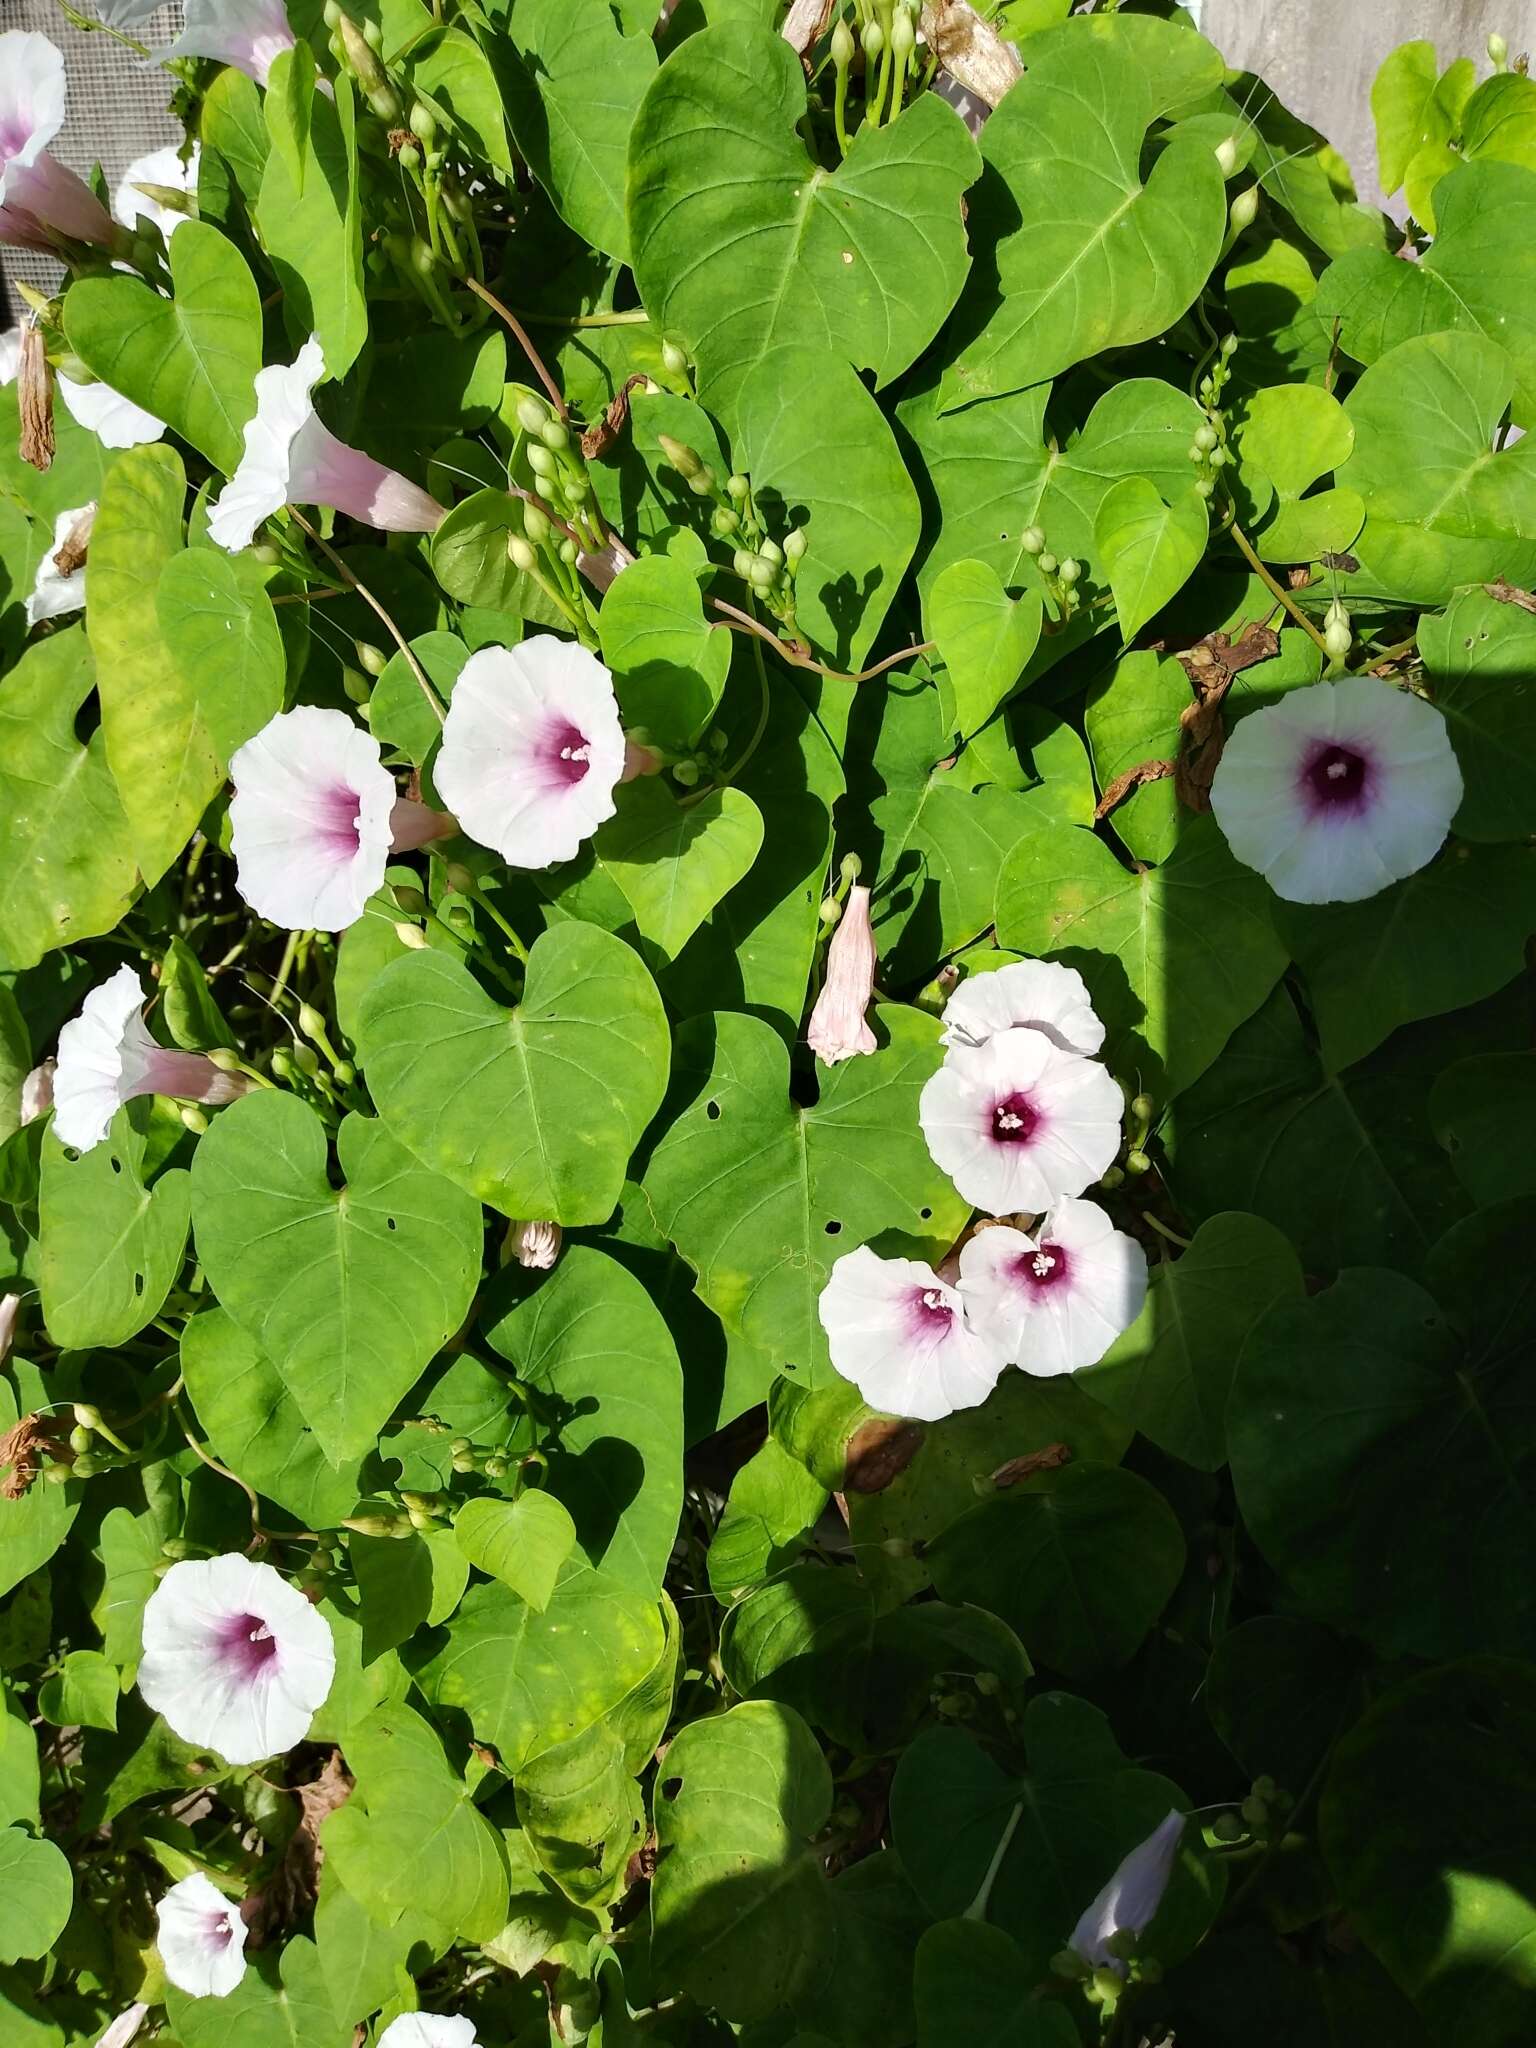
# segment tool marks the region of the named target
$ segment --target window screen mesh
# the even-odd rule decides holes
[[[150,150],[181,139],[180,127],[165,113],[172,82],[155,67],[145,65],[111,35],[76,31],[51,0],[0,0],[0,28],[44,32],[64,53],[69,84],[67,121],[51,149],[60,162],[86,176],[99,160],[112,190],[129,163]],[[12,324],[17,314],[16,279],[51,292],[63,274],[51,259],[26,251],[0,248],[0,277],[4,280],[6,305],[0,307],[0,330]],[[160,8],[139,33],[151,47],[171,41],[181,27],[182,5],[170,3]]]

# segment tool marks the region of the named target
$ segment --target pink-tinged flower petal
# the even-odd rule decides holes
[[[485,647],[471,656],[455,686],[434,771],[437,789],[468,835],[499,853],[510,866],[543,869],[569,859],[615,809],[613,793],[625,769],[625,743],[610,674],[589,650],[543,633],[510,648]]]
[[[147,2004],[140,2002],[131,2006],[112,2020],[106,2029],[98,2038],[94,2048],[127,2048],[138,2036],[150,2010]]]
[[[947,1046],[978,1046],[1000,1031],[1024,1026],[1042,1032],[1063,1050],[1083,1055],[1097,1055],[1103,1044],[1106,1030],[1094,1011],[1085,982],[1077,970],[1048,960],[1025,960],[986,971],[970,973],[949,998],[944,1010],[942,1042]]]
[[[206,57],[238,68],[264,87],[278,55],[296,45],[283,0],[187,0],[184,30],[174,43],[156,54],[161,61],[182,56]]]
[[[210,1749],[231,1764],[248,1764],[285,1751],[303,1740],[332,1683],[336,1658],[329,1624],[310,1602],[270,1566],[233,1553],[208,1560],[176,1562],[162,1579],[146,1605],[137,1682],[143,1698],[183,1740]]]
[[[145,185],[195,196],[200,163],[200,147],[196,142],[184,161],[178,146],[170,145],[136,159],[130,164],[116,188],[111,209],[116,220],[132,233],[143,221],[158,227],[166,241],[192,216],[151,197],[142,189]]]
[[[474,2022],[466,2017],[416,2012],[399,2015],[379,2037],[377,2048],[480,2048]]]
[[[506,1243],[522,1267],[531,1270],[551,1270],[557,1262],[563,1241],[563,1228],[555,1222],[537,1220],[515,1220],[508,1227]]]
[[[326,374],[321,344],[312,336],[292,365],[264,368],[255,379],[257,411],[244,430],[244,453],[235,473],[209,511],[209,538],[231,553],[249,546],[258,526],[289,503],[328,506],[380,529],[430,533],[445,516],[444,508],[405,477],[339,441],[318,419],[312,401],[312,389]]]
[[[951,1047],[940,1070],[926,1083],[918,1114],[930,1153],[968,1203],[995,1214],[1044,1212],[1064,1195],[1077,1195],[1106,1171],[1119,1149],[1124,1104],[1118,1086],[1100,1063],[1063,1051],[1041,1032],[1019,1026],[995,1034],[979,1047]]]
[[[0,167],[0,182],[5,188],[4,204],[0,204],[0,243],[51,253],[59,237],[86,243],[109,245],[117,235],[110,216],[81,177],[61,165],[45,149],[28,165],[13,163],[8,172]]]
[[[225,1897],[205,1874],[196,1871],[167,1890],[157,1904],[157,1946],[168,1981],[192,1997],[227,1997],[239,1984],[246,1973],[245,1947],[248,1929],[238,1906]]]
[[[1034,1376],[1054,1376],[1095,1364],[1140,1314],[1147,1292],[1146,1258],[1139,1243],[1114,1228],[1107,1214],[1094,1203],[1069,1198],[1060,1201],[1034,1236],[1003,1225],[978,1231],[962,1248],[959,1287],[972,1322],[1002,1350],[1008,1361]]]
[[[30,1070],[21,1086],[19,1123],[24,1126],[44,1114],[54,1105],[54,1080],[57,1062],[51,1057]]]
[[[95,434],[105,448],[117,450],[149,444],[161,439],[165,424],[156,416],[122,396],[105,383],[79,384],[56,372],[54,385],[66,409],[78,424]]]
[[[42,621],[84,610],[86,602],[86,574],[83,566],[64,574],[59,571],[56,557],[70,537],[78,522],[94,514],[96,508],[93,504],[60,513],[55,520],[51,547],[38,566],[33,589],[26,602],[25,611],[29,628]]]
[[[807,1043],[820,1061],[831,1066],[856,1055],[873,1054],[878,1045],[865,1015],[873,994],[877,957],[869,913],[870,888],[857,884],[851,888],[841,918],[829,944],[825,980],[808,1024]]]
[[[1236,858],[1263,874],[1278,896],[1302,903],[1360,901],[1419,870],[1439,852],[1463,796],[1463,780],[1440,713],[1426,701],[1377,678],[1353,677],[1288,693],[1275,704],[1241,719],[1227,743],[1211,789],[1211,806]]]
[[[63,54],[45,35],[11,29],[0,35],[0,206],[12,197],[22,173],[37,164],[64,124],[67,100],[67,83]]]
[[[1112,1968],[1125,1977],[1126,1965],[1108,1946],[1114,1936],[1124,1933],[1139,1936],[1153,1920],[1165,1894],[1185,1825],[1184,1816],[1172,1810],[1156,1830],[1124,1858],[1100,1893],[1082,1915],[1068,1944],[1090,1966]]]
[[[225,1075],[201,1054],[164,1049],[148,1034],[141,1013],[147,998],[136,971],[126,965],[86,997],[79,1015],[62,1028],[53,1080],[54,1133],[61,1143],[84,1153],[107,1137],[117,1108],[135,1096],[156,1093],[213,1104],[227,1103],[245,1090],[247,1083],[238,1075]]]
[[[382,886],[392,842],[391,815],[397,799],[394,781],[382,764],[379,743],[340,710],[303,706],[277,715],[232,757],[230,819],[239,893],[257,914],[285,929],[343,931],[363,914],[369,896]]]
[[[818,1311],[834,1369],[857,1387],[871,1405],[892,1414],[930,1422],[986,1401],[1006,1364],[1001,1351],[970,1324],[961,1294],[920,1260],[881,1258],[867,1246],[837,1259],[820,1297]]]

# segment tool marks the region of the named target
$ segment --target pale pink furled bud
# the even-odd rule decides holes
[[[621,540],[613,537],[607,546],[599,550],[581,552],[578,556],[577,567],[582,575],[599,595],[604,594],[620,573],[632,565],[635,558]]]
[[[540,1220],[515,1221],[508,1229],[508,1242],[520,1265],[529,1270],[546,1271],[553,1268],[559,1256],[563,1239],[562,1227],[556,1223]]]
[[[35,1120],[53,1106],[55,1061],[49,1058],[30,1071],[22,1083],[20,1098],[20,1122],[23,1126]]]
[[[256,413],[244,429],[244,452],[237,469],[211,508],[208,525],[209,539],[232,554],[248,547],[262,522],[290,504],[330,507],[379,530],[432,533],[447,514],[444,507],[403,475],[337,439],[319,419],[312,400],[313,387],[326,375],[321,343],[311,337],[291,365],[265,368],[255,377]]]
[[[149,2012],[148,2004],[136,2003],[112,2020],[96,2044],[96,2048],[129,2048],[129,2044],[137,2038]]]
[[[59,239],[111,244],[117,236],[111,217],[82,179],[56,162],[47,149],[63,125],[66,107],[66,82],[63,55],[45,35],[13,29],[0,35],[0,242],[52,254]]]
[[[869,915],[870,889],[864,885],[852,886],[841,919],[829,944],[825,981],[810,1018],[806,1040],[820,1062],[831,1066],[853,1056],[874,1053],[878,1046],[865,1014],[873,993],[877,956]]]
[[[21,1297],[13,1292],[0,1296],[0,1365],[7,1358],[11,1350]]]
[[[655,748],[635,741],[626,736],[623,772],[620,777],[620,783],[627,783],[642,777],[653,776],[661,772],[665,764],[662,756]]]

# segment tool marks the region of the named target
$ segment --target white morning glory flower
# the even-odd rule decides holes
[[[807,1043],[820,1062],[831,1067],[853,1056],[875,1053],[878,1044],[865,1016],[873,993],[877,958],[870,917],[870,891],[867,886],[853,885],[828,948],[824,982],[807,1026]]]
[[[45,35],[18,30],[0,32],[0,242],[50,252],[54,235],[87,242],[110,242],[114,231],[111,218],[82,179],[53,160],[47,148],[64,124],[67,88],[63,55]]]
[[[416,2012],[399,2015],[379,2037],[377,2048],[480,2048],[473,2020],[463,2016],[449,2016]]]
[[[1006,1364],[1002,1351],[971,1324],[962,1295],[922,1261],[903,1258],[883,1259],[866,1246],[836,1260],[817,1305],[834,1369],[858,1388],[869,1405],[891,1414],[930,1422],[986,1401]]]
[[[172,45],[155,53],[159,60],[190,56],[207,58],[239,68],[264,88],[278,55],[296,45],[283,0],[186,0],[184,30]]]
[[[32,592],[26,600],[25,611],[29,629],[42,621],[84,610],[86,602],[86,577],[83,556],[77,566],[61,570],[58,559],[80,524],[93,520],[96,507],[94,503],[60,513],[55,521],[51,545],[38,565]]]
[[[1287,900],[1312,904],[1364,900],[1421,869],[1440,850],[1462,798],[1464,783],[1440,713],[1424,700],[1379,679],[1361,676],[1299,689],[1241,720],[1228,740],[1211,789],[1211,806],[1236,858],[1263,874],[1276,893]]]
[[[189,195],[196,193],[200,159],[200,146],[195,142],[185,161],[177,145],[169,145],[141,157],[130,164],[116,188],[112,208],[115,219],[132,233],[143,220],[159,228],[166,242],[191,216],[148,195],[141,187],[152,186]]]
[[[256,914],[285,929],[341,931],[362,917],[369,896],[382,886],[390,853],[414,848],[455,830],[453,819],[424,805],[398,798],[393,778],[382,764],[380,743],[340,710],[304,705],[278,715],[232,755],[230,816],[237,889]]]
[[[287,504],[329,506],[364,524],[388,531],[433,532],[445,516],[444,507],[404,476],[335,438],[318,418],[312,400],[313,387],[326,375],[321,343],[312,337],[303,347],[293,365],[264,368],[254,379],[258,410],[244,429],[244,452],[238,468],[210,510],[208,533],[214,543],[233,553],[248,547],[258,527]]]
[[[1054,1376],[1096,1363],[1142,1311],[1147,1289],[1146,1257],[1138,1242],[1115,1229],[1106,1213],[1091,1201],[1062,1199],[1033,1235],[1004,1225],[979,1230],[960,1251],[960,1290],[973,1323],[1001,1347],[1009,1362],[1036,1376]]]
[[[485,647],[472,655],[459,676],[448,708],[441,749],[433,769],[437,789],[469,836],[496,851],[510,866],[537,870],[568,860],[615,809],[613,791],[626,772],[625,743],[610,673],[585,647],[540,633],[511,648]]]
[[[1119,1087],[1100,1063],[1061,1050],[1045,1033],[1022,1026],[995,1033],[981,1047],[951,1046],[939,1071],[924,1085],[918,1113],[930,1154],[968,1203],[997,1215],[1044,1212],[1063,1196],[1079,1194],[1114,1162],[1120,1143],[1123,1102]]]
[[[165,1049],[153,1040],[143,1023],[142,1010],[147,998],[135,969],[125,966],[86,996],[80,1013],[61,1029],[53,1082],[54,1132],[62,1144],[85,1152],[107,1137],[116,1109],[133,1097],[152,1093],[217,1105],[232,1100],[248,1086],[241,1076],[222,1073],[203,1054]]]
[[[1184,1815],[1172,1810],[1157,1829],[1125,1857],[1079,1921],[1068,1944],[1091,1967],[1108,1967],[1124,1977],[1128,1974],[1124,1961],[1114,1954],[1108,1944],[1118,1934],[1140,1935],[1153,1920],[1165,1894],[1185,1825]]]
[[[335,1657],[330,1627],[316,1608],[272,1567],[237,1553],[173,1564],[148,1600],[143,1619],[143,1652],[136,1679],[143,1698],[183,1740],[211,1750],[231,1764],[250,1764],[288,1750],[306,1737],[313,1715],[326,1700],[334,1675]]]
[[[946,1046],[978,1046],[1001,1030],[1024,1026],[1044,1033],[1063,1050],[1087,1056],[1100,1052],[1106,1030],[1094,1011],[1085,981],[1076,970],[1056,962],[1031,959],[968,975],[950,997],[944,1009],[942,1041]]]
[[[240,1910],[202,1872],[195,1872],[171,1887],[157,1903],[157,1946],[168,1981],[190,1996],[224,1998],[236,1988],[246,1973],[245,1947],[248,1930]]]

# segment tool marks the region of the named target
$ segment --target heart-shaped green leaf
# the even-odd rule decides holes
[[[136,277],[83,278],[67,295],[65,321],[71,348],[103,383],[161,419],[223,471],[231,473],[241,457],[244,426],[255,410],[254,378],[263,361],[260,297],[246,262],[232,243],[207,223],[187,221],[173,234],[168,252],[175,296],[167,300]]]
[[[73,627],[32,646],[0,685],[0,950],[15,968],[31,967],[48,951],[110,931],[127,909],[138,885],[132,834],[107,763],[104,735],[98,729],[84,746],[76,738],[75,721],[97,683],[85,631]]]
[[[343,72],[331,95],[311,95],[302,133],[293,128],[294,103],[280,88],[267,92],[266,123],[274,144],[267,158],[255,214],[265,247],[284,288],[283,310],[290,338],[296,346],[313,333],[322,341],[328,376],[339,379],[352,366],[369,334],[364,292],[361,211],[355,130],[356,116],[351,79]],[[280,85],[284,70],[299,61],[293,51],[277,56],[272,69]],[[292,165],[302,166],[302,181],[295,181]]]
[[[648,957],[660,968],[676,957],[696,929],[752,867],[763,842],[763,819],[752,799],[733,787],[719,788],[691,802],[680,803],[658,779],[645,778],[625,786],[616,793],[617,811],[594,836],[593,853],[628,901]]]
[[[1420,621],[1419,646],[1431,678],[1434,702],[1445,718],[1465,785],[1465,796],[1452,824],[1457,837],[1481,841],[1523,838],[1536,834],[1536,696],[1530,681],[1536,674],[1536,617],[1513,604],[1498,601],[1480,589],[1459,593],[1445,613]]]
[[[731,634],[723,625],[711,626],[705,616],[697,577],[684,562],[664,554],[647,554],[614,580],[603,600],[599,621],[603,659],[614,675],[615,690],[627,725],[644,727],[661,746],[684,751],[698,743],[708,725],[723,692],[730,666]]]
[[[804,70],[786,42],[769,28],[721,24],[688,38],[657,74],[640,108],[630,148],[629,216],[634,266],[644,302],[660,329],[681,339],[698,359],[712,409],[729,417],[744,372],[782,341],[819,345],[874,375],[877,389],[910,365],[931,340],[960,292],[970,264],[960,198],[980,170],[980,158],[960,119],[934,95],[922,95],[894,123],[861,125],[845,160],[830,173],[811,160],[798,129],[808,108]]]
[[[1122,639],[1127,642],[1184,586],[1199,565],[1208,542],[1210,522],[1206,504],[1191,484],[1166,504],[1155,485],[1142,476],[1130,476],[1115,484],[1100,501],[1095,518],[1096,563],[1113,590]]]
[[[387,1125],[421,1158],[505,1214],[571,1225],[606,1221],[618,1198],[632,1152],[665,1093],[670,1040],[659,996],[645,967],[629,947],[596,927],[569,921],[542,935],[531,949],[522,1004],[511,1012],[485,993],[463,965],[421,950],[395,961],[377,977],[363,1000],[359,1038],[373,1096]]]
[[[1306,496],[1320,478],[1344,465],[1354,448],[1354,430],[1347,413],[1331,394],[1312,385],[1283,385],[1260,390],[1247,401],[1238,443],[1245,479],[1251,470],[1274,488],[1278,502],[1254,541],[1263,559],[1279,563],[1315,561],[1324,552],[1346,552],[1364,524],[1365,504],[1356,491],[1334,488]]]
[[[222,764],[282,708],[287,663],[275,614],[265,588],[267,569],[249,553],[232,557],[209,547],[195,547],[171,558],[162,571],[155,598],[159,634],[178,672],[182,689],[192,697]]]
[[[468,1562],[508,1587],[530,1606],[541,1612],[547,1608],[561,1569],[576,1544],[576,1528],[567,1509],[550,1493],[528,1488],[511,1502],[486,1496],[466,1503],[454,1519],[454,1536]]]
[[[954,728],[964,736],[978,731],[1017,685],[1039,641],[1043,623],[1043,605],[1037,592],[1016,601],[1010,599],[993,564],[968,558],[948,565],[934,581],[927,598],[925,617],[948,673],[948,687],[954,699]]]
[[[993,177],[980,185],[972,223],[982,275],[995,266],[996,286],[961,313],[965,331],[942,386],[945,409],[1044,382],[1100,349],[1130,345],[1164,331],[1189,307],[1218,261],[1226,219],[1225,182],[1213,150],[1196,140],[1175,140],[1161,150],[1144,184],[1142,156],[1155,109],[1152,81],[1125,44],[1075,21],[1054,32],[1038,61],[1004,99],[982,132],[982,156]]]
[[[51,1133],[43,1145],[40,1203],[42,1226],[41,1282],[45,1317],[53,1340],[62,1348],[109,1347],[129,1340],[159,1311],[181,1267],[190,1213],[190,1178],[180,1167],[161,1172],[149,1183],[153,1107],[146,1098],[118,1110],[107,1139],[74,1159]],[[157,1134],[155,1161],[164,1158],[163,1134]]]
[[[481,1218],[478,1206],[451,1182],[418,1163],[380,1123],[354,1114],[342,1120],[336,1148],[346,1184],[339,1192],[329,1184],[326,1131],[315,1113],[295,1098],[269,1090],[243,1098],[221,1116],[199,1146],[191,1175],[198,1255],[222,1304],[269,1356],[334,1465],[363,1452],[444,1341],[459,1326],[470,1301],[481,1256]]]
[[[72,1908],[75,1889],[69,1863],[54,1842],[31,1837],[23,1828],[13,1826],[0,1831],[0,1943],[0,1962],[7,1963],[47,1954],[63,1930]]]

